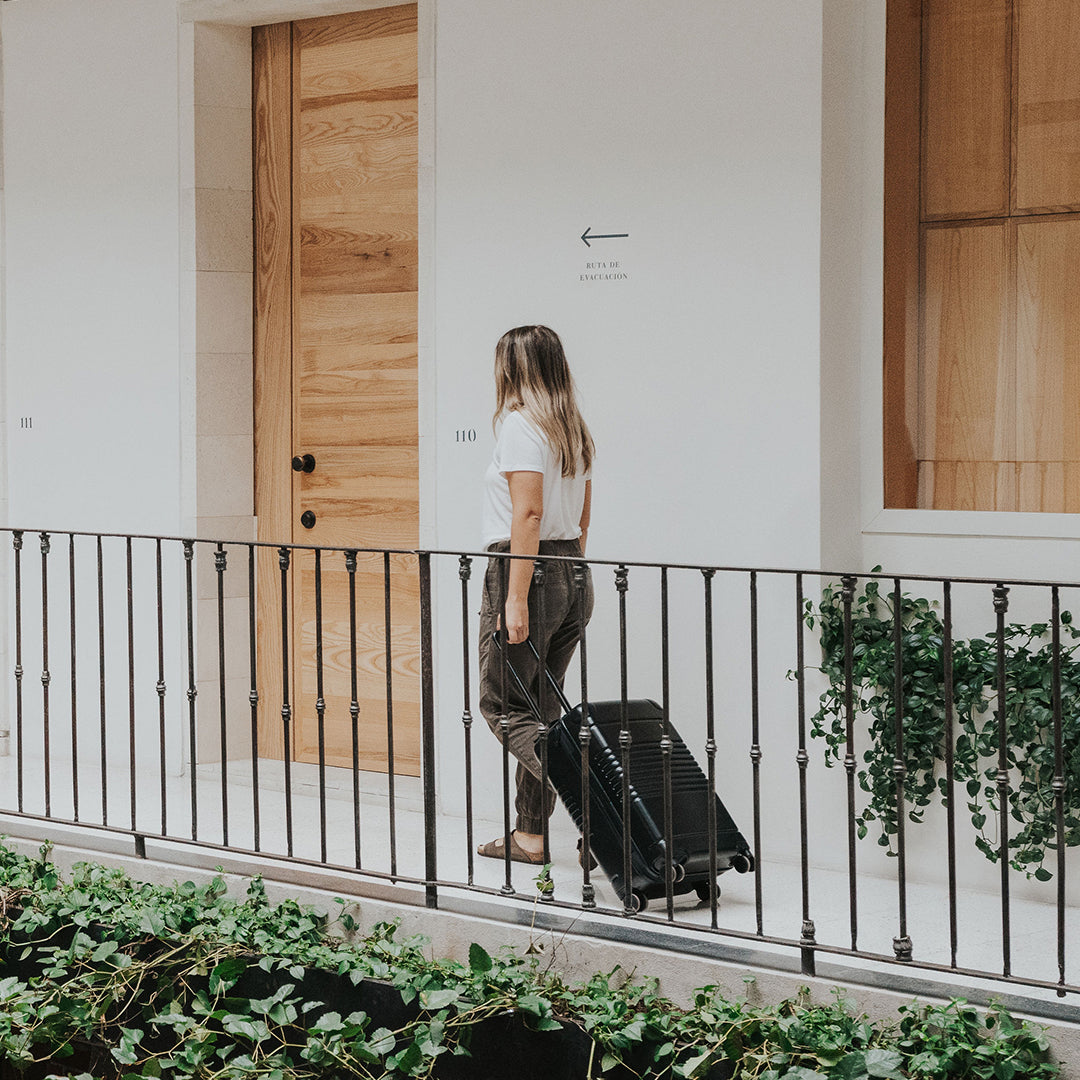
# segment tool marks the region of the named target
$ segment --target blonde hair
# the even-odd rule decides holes
[[[577,474],[579,465],[586,471],[590,470],[595,450],[593,439],[577,407],[574,384],[560,339],[554,331],[544,326],[521,326],[508,331],[499,340],[495,353],[496,406],[493,427],[504,412],[520,410],[539,428],[560,460],[562,476],[571,477]]]

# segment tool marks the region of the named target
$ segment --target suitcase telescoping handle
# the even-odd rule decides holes
[[[502,630],[495,630],[492,635],[493,643],[503,654],[509,671],[531,710],[536,718],[542,720],[541,712],[531,693],[510,660],[509,652],[503,649]],[[543,669],[546,675],[548,684],[555,694],[564,714],[572,712],[574,707],[570,704],[558,682],[548,668],[542,663],[537,650],[531,639],[527,639],[525,642],[537,662]]]

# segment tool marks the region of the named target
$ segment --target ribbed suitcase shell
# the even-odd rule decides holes
[[[666,896],[665,871],[664,755],[661,746],[664,728],[662,707],[648,698],[626,701],[626,727],[629,734],[629,796],[631,880],[626,890],[623,839],[623,770],[621,762],[622,700],[588,703],[589,757],[587,761],[591,851],[625,903],[628,891],[640,911],[651,897]],[[673,894],[695,891],[702,900],[709,896],[710,852],[708,779],[674,727],[669,723],[671,782]],[[547,682],[564,711],[548,732],[548,776],[579,829],[585,831],[582,799],[581,706],[572,707],[554,677],[548,671]],[[754,870],[754,855],[719,797],[714,795],[716,828],[715,843],[717,873],[735,868],[740,873]],[[542,714],[520,676],[507,657],[507,667],[536,717]],[[493,641],[501,649],[501,635],[496,631]],[[533,657],[540,660],[530,640]]]
[[[648,898],[666,895],[664,879],[664,822],[663,709],[650,699],[633,699],[626,702],[626,724],[629,735],[629,779],[631,870],[630,890],[640,909]],[[621,756],[622,701],[589,702],[588,725],[590,734],[588,763],[591,849],[622,899],[626,901],[623,848],[623,792]],[[674,894],[695,891],[704,898],[708,895],[710,848],[708,812],[710,792],[707,778],[678,733],[669,725],[671,759],[672,862],[675,869]],[[581,706],[570,709],[550,728],[548,740],[548,768],[550,779],[580,830],[583,826],[581,759]],[[752,851],[718,796],[714,796],[716,826],[715,845],[717,873],[733,868],[743,872],[754,868]]]

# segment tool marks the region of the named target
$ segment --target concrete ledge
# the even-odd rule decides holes
[[[469,944],[477,942],[493,955],[508,946],[522,952],[531,945],[540,950],[546,965],[573,982],[614,968],[658,979],[662,994],[685,1006],[696,988],[715,985],[726,995],[762,1004],[793,996],[805,987],[812,1001],[829,1002],[838,989],[859,1010],[876,1019],[894,1018],[898,1007],[913,1000],[942,1001],[959,996],[981,1006],[996,1000],[1014,1014],[1046,1026],[1065,1080],[1080,1080],[1080,1007],[1057,1000],[1030,997],[987,980],[978,985],[951,975],[898,971],[895,966],[819,955],[816,978],[800,973],[798,957],[790,948],[735,939],[538,903],[526,898],[506,898],[446,888],[440,889],[438,910],[426,908],[423,886],[375,881],[347,871],[237,855],[197,846],[145,838],[145,858],[137,855],[134,836],[0,817],[0,833],[9,847],[31,855],[47,840],[53,844],[52,859],[65,872],[78,862],[91,861],[122,869],[136,879],[161,884],[189,879],[200,883],[222,875],[231,895],[242,896],[252,875],[261,875],[273,902],[291,899],[332,914],[348,911],[362,926],[398,919],[404,934],[422,934],[431,940],[431,955],[467,961]],[[348,901],[343,910],[336,898]]]

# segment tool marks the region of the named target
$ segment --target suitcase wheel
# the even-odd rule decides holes
[[[636,890],[631,893],[630,900],[630,907],[634,914],[640,913],[646,910],[648,906],[648,899],[646,894]]]
[[[730,862],[731,868],[738,873],[743,874],[748,872],[753,869],[753,862],[752,857],[740,853],[733,856]]]
[[[704,903],[708,903],[710,899],[710,887],[708,881],[698,883],[695,887],[695,892],[699,900]],[[721,893],[720,885],[717,882],[716,891],[718,901]]]

